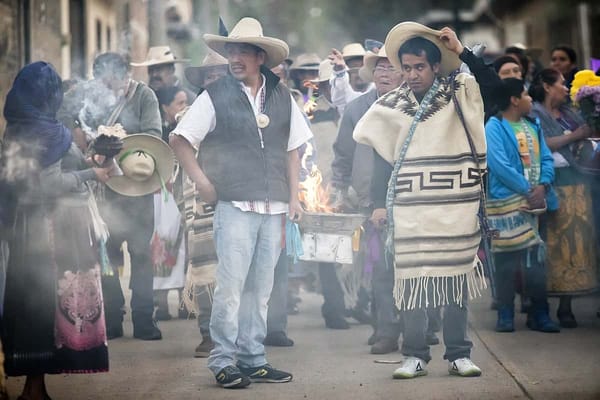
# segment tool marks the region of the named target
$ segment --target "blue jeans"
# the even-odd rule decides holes
[[[282,226],[283,215],[264,215],[251,212],[244,212],[227,202],[218,201],[214,217],[214,237],[218,261],[210,327],[210,334],[215,346],[208,359],[208,367],[215,374],[228,365],[240,364],[245,367],[256,367],[267,364],[263,342],[266,335],[267,305],[273,285],[274,269],[281,252]]]

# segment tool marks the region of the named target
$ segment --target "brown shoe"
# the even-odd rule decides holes
[[[390,338],[382,337],[377,340],[371,347],[371,354],[387,354],[399,350],[398,344],[398,340]]]
[[[204,336],[202,342],[196,347],[194,355],[195,358],[206,358],[209,356],[210,352],[214,347],[214,344],[210,336]]]

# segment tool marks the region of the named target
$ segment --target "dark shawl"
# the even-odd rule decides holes
[[[41,168],[45,168],[61,159],[68,150],[72,141],[71,132],[55,118],[63,99],[62,84],[61,78],[52,66],[45,62],[35,62],[24,67],[15,78],[13,85],[6,98],[4,110],[4,116],[7,122],[5,137],[6,142],[14,140],[33,145],[36,150],[33,155],[39,163]]]
[[[6,98],[4,110],[4,115],[7,125],[3,141],[4,146],[0,147],[0,151],[10,146],[14,142],[20,143],[23,151],[19,153],[20,156],[35,159],[41,168],[45,168],[61,159],[70,147],[72,140],[71,132],[61,123],[56,120],[56,114],[63,100],[62,83],[61,78],[51,65],[45,62],[36,62],[26,66],[18,73]],[[2,230],[2,225],[7,226],[11,224],[16,199],[15,186],[16,182],[10,182],[0,174],[0,234]],[[0,153],[0,171],[8,160]]]

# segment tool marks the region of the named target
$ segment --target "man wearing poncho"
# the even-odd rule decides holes
[[[481,193],[480,176],[486,165],[483,102],[475,78],[465,73],[452,74],[460,65],[459,55],[465,50],[453,31],[447,28],[437,32],[412,21],[395,26],[386,37],[385,48],[390,62],[404,73],[405,83],[379,98],[359,122],[354,132],[355,141],[374,147],[375,155],[372,193],[375,206],[372,221],[388,230],[387,251],[388,261],[395,274],[394,297],[397,305],[403,312],[405,330],[402,350],[405,360],[394,373],[394,378],[412,378],[426,374],[426,366],[431,358],[425,335],[427,324],[426,307],[445,306],[443,331],[450,374],[464,376],[478,376],[482,372],[470,359],[471,342],[467,337],[467,300],[477,295],[485,284],[477,251],[480,240],[478,217]]]

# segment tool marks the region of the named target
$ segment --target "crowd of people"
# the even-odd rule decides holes
[[[185,66],[186,85],[176,75],[176,64],[188,62],[175,57],[168,46],[151,47],[144,61],[132,62],[119,53],[104,53],[95,57],[92,80],[65,85],[52,65],[40,60],[24,67],[17,75],[5,103],[6,132],[2,138],[0,184],[1,337],[6,375],[27,377],[20,400],[49,399],[44,380],[46,374],[107,372],[109,340],[123,336],[125,301],[119,278],[125,255],[130,258],[131,317],[135,339],[162,340],[158,321],[170,320],[168,291],[179,292],[178,318],[197,319],[201,341],[192,355],[206,358],[217,383],[224,388],[244,388],[252,382],[288,383],[294,376],[267,363],[265,346],[294,346],[287,332],[287,316],[299,313],[300,289],[321,291],[323,298],[322,315],[327,329],[349,329],[348,317],[373,326],[370,353],[385,354],[400,350],[404,358],[392,377],[405,380],[427,374],[431,346],[439,344],[438,331],[442,331],[449,374],[468,377],[483,373],[471,358],[472,343],[467,336],[468,303],[490,284],[499,333],[515,331],[515,293],[519,293],[529,329],[550,333],[577,326],[573,297],[594,292],[598,286],[600,183],[595,175],[581,169],[579,146],[598,136],[570,101],[569,88],[577,70],[576,52],[566,45],[553,48],[548,68],[521,44],[488,61],[477,51],[465,47],[450,27],[437,31],[413,22],[402,22],[390,30],[384,42],[350,43],[322,58],[311,52],[290,59],[286,42],[264,34],[259,20],[243,17],[227,35],[204,34],[208,52],[200,66]],[[303,183],[318,170],[329,211],[364,215],[361,235],[351,270],[333,262],[296,261],[294,250],[301,239],[296,227],[307,207]],[[130,79],[131,67],[147,68],[148,84]],[[359,274],[360,288],[347,289],[344,275]],[[550,314],[548,296],[560,297],[556,321]]]

